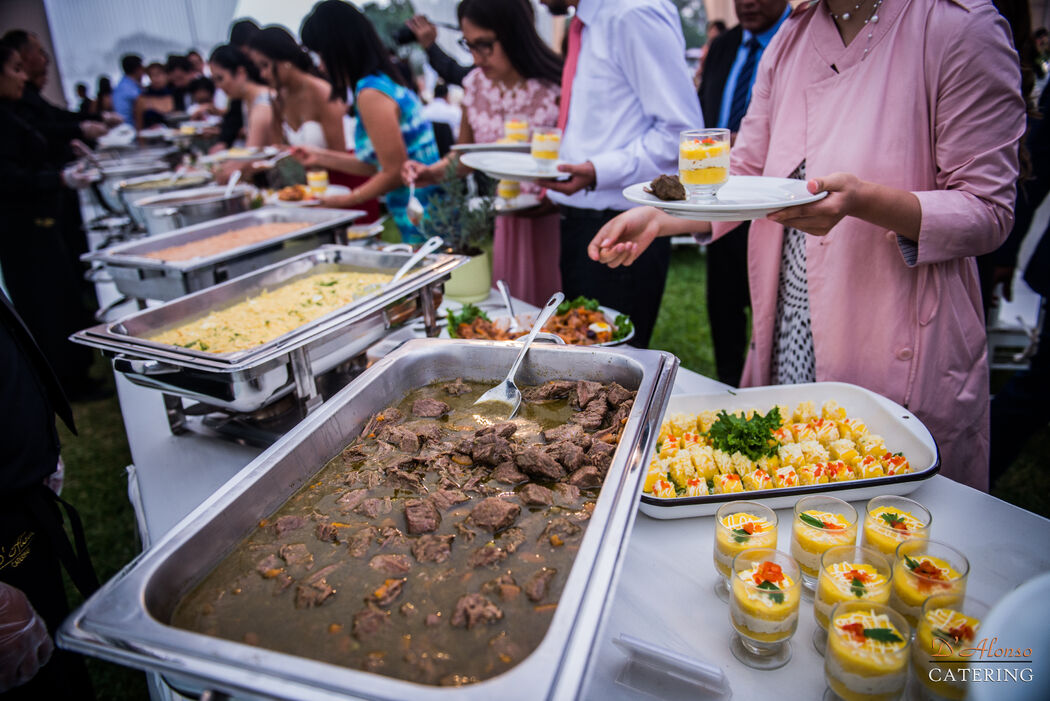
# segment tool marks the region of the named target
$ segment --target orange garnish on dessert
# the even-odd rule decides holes
[[[756,529],[754,522],[747,522],[740,527],[749,535],[753,535]]]
[[[767,581],[775,584],[783,581],[784,577],[781,567],[776,563],[765,561],[759,566],[758,570],[753,577],[755,584],[762,584],[762,582]]]
[[[864,643],[866,639],[864,631],[864,624],[860,622],[856,622],[840,626],[841,630],[848,634],[857,642]]]
[[[940,569],[927,560],[923,560],[912,571],[917,575],[931,579],[939,580],[943,580],[944,577]]]
[[[853,569],[845,574],[847,579],[859,579],[863,584],[875,578],[869,573],[862,570]]]
[[[973,639],[975,632],[970,625],[964,623],[947,631],[948,635],[952,637],[957,642]]]
[[[833,522],[826,521],[822,521],[823,525],[825,529],[832,530],[841,529],[845,528],[841,525]]]

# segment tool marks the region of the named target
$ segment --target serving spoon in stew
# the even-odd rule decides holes
[[[564,299],[564,293],[556,292],[549,300],[540,311],[528,335],[524,338],[523,345],[514,361],[508,374],[503,381],[483,394],[475,401],[474,406],[485,404],[491,404],[493,410],[505,409],[509,410],[507,420],[512,419],[517,412],[522,400],[522,396],[514,381],[515,376],[525,355],[536,336],[548,319],[552,316]]]

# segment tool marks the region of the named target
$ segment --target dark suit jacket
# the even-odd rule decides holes
[[[742,42],[743,28],[738,25],[713,40],[708,50],[701,76],[699,95],[705,126],[709,128],[717,127],[721,108],[723,93],[737,53]]]

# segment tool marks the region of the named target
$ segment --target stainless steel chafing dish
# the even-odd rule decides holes
[[[394,273],[411,255],[407,253],[390,253],[358,247],[326,246],[213,287],[129,316],[117,322],[103,324],[75,333],[70,340],[100,349],[115,358],[115,368],[137,384],[234,412],[245,413],[259,410],[294,390],[310,411],[321,402],[313,379],[364,351],[383,336],[387,329],[422,314],[436,329],[435,290],[465,258],[444,254],[427,256],[420,265],[401,280],[269,342],[248,350],[228,353],[210,353],[148,341],[145,337],[200,317],[213,310],[226,307],[298,277],[329,270],[343,270]]]
[[[125,210],[137,225],[143,228],[148,228],[144,214],[138,203],[156,196],[175,191],[183,191],[207,185],[213,178],[211,174],[205,171],[193,171],[185,173],[171,171],[156,175],[141,176],[122,181],[116,187],[117,196],[122,202]],[[155,234],[160,232],[150,231]]]
[[[399,400],[410,391],[429,383],[461,377],[493,383],[500,380],[520,347],[517,343],[428,339],[412,341],[377,363],[244,469],[158,543],[107,584],[65,622],[57,635],[60,646],[127,665],[161,672],[176,688],[191,694],[208,688],[243,698],[314,699],[355,698],[443,700],[534,699],[567,699],[579,696],[594,665],[602,623],[615,586],[639,496],[644,467],[652,451],[677,368],[678,360],[666,352],[626,349],[533,346],[517,379],[530,384],[557,378],[615,381],[638,391],[635,402],[546,636],[532,654],[502,675],[474,684],[452,688],[426,686],[215,638],[167,625],[178,601],[260,522],[288,499],[358,434],[370,415]]]
[[[256,270],[261,267],[331,243],[346,243],[346,227],[365,213],[358,210],[340,210],[336,209],[265,207],[177,230],[167,234],[119,245],[84,255],[82,260],[103,262],[121,294],[130,298],[168,301]],[[281,236],[204,257],[183,261],[166,261],[145,257],[147,253],[208,238],[223,233],[247,227],[279,222],[309,222],[307,226]]]
[[[156,236],[195,225],[209,222],[216,219],[241,213],[250,209],[253,191],[251,187],[244,185],[238,185],[230,192],[226,193],[226,186],[210,186],[191,189],[179,192],[162,194],[138,200],[137,204],[142,226],[152,235]]]

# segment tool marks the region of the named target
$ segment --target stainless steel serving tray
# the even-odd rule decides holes
[[[639,392],[546,636],[534,652],[506,673],[476,684],[452,688],[427,686],[228,641],[167,625],[177,602],[266,517],[275,511],[354,438],[370,415],[401,399],[407,392],[430,383],[460,377],[494,383],[501,379],[521,346],[515,342],[415,339],[377,363],[242,470],[155,545],[105,585],[65,622],[57,635],[60,646],[130,666],[162,672],[173,685],[189,693],[211,688],[241,698],[316,699],[353,698],[487,701],[491,699],[570,699],[580,695],[595,659],[602,621],[615,587],[639,497],[644,466],[652,452],[679,361],[666,352],[623,349],[533,346],[517,378],[528,385],[556,378],[616,381]]]
[[[345,243],[346,227],[363,215],[363,211],[315,208],[293,209],[275,207],[266,207],[183,228],[163,235],[118,245],[82,256],[84,260],[103,262],[121,293],[132,298],[168,301],[256,270],[271,263],[289,258],[324,244]],[[282,222],[308,222],[308,226],[281,236],[207,256],[183,261],[166,261],[145,257],[147,253],[208,238],[223,233],[252,226]]]
[[[179,325],[305,275],[335,269],[394,273],[411,255],[407,253],[391,253],[359,247],[327,245],[235,279],[124,318],[79,331],[70,340],[102,350],[115,358],[115,368],[137,384],[237,412],[256,411],[289,392],[305,378],[295,376],[303,364],[292,357],[294,353],[307,360],[314,377],[361,353],[384,334],[386,329],[418,314],[429,301],[422,297],[431,294],[430,287],[440,284],[466,258],[444,254],[427,256],[417,268],[399,281],[253,349],[226,353],[210,353],[150,341],[144,337]]]

